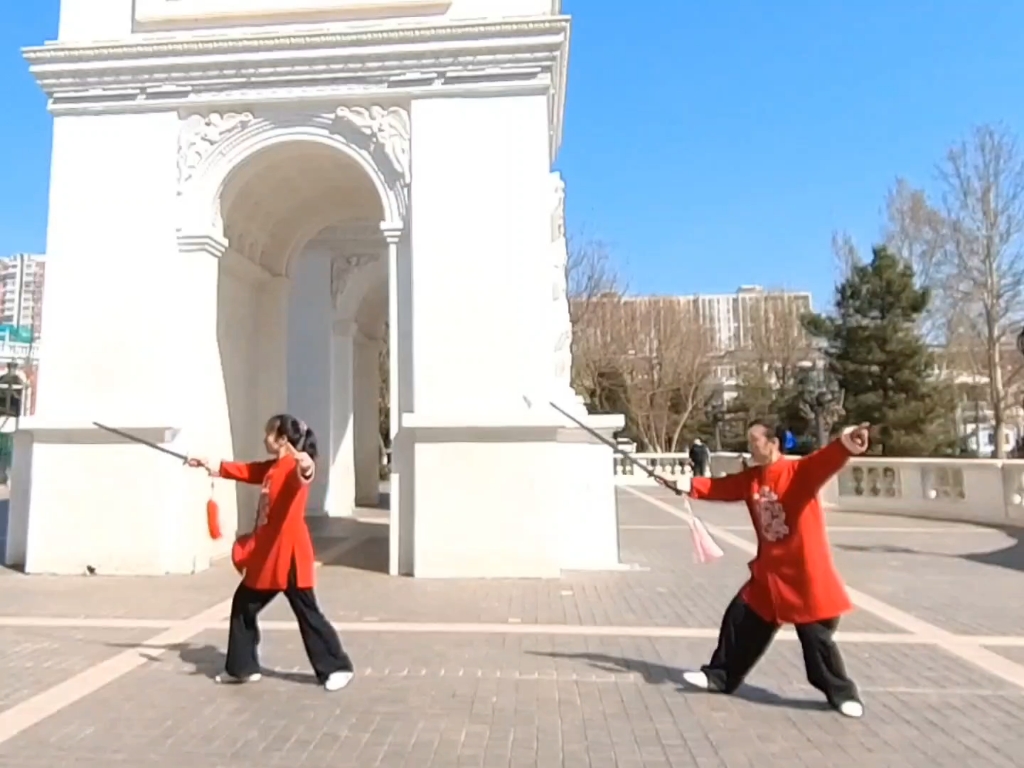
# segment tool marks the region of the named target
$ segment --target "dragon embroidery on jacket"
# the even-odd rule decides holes
[[[258,503],[255,528],[257,529],[266,524],[268,520],[270,495],[269,491],[272,472],[268,472],[262,484]]]
[[[787,524],[785,511],[775,492],[769,488],[761,488],[759,492],[755,497],[757,521],[761,535],[766,542],[777,542],[789,535],[790,530]]]

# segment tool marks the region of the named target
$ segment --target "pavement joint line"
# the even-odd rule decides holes
[[[0,745],[51,716],[162,655],[173,645],[182,643],[204,631],[213,623],[224,618],[229,611],[232,600],[228,598],[194,615],[176,622],[158,634],[135,644],[131,647],[5,710],[0,713]],[[357,537],[330,548],[326,554],[335,557],[350,549],[360,546],[366,537]]]
[[[691,627],[644,625],[587,625],[531,623],[383,621],[368,617],[358,621],[333,620],[332,624],[341,634],[465,634],[600,637],[630,637],[660,639],[716,639],[719,629],[714,627]],[[896,645],[939,645],[943,644],[990,647],[1024,647],[1024,635],[983,635],[955,634],[939,637],[899,631],[873,632],[840,629],[836,636],[845,643]],[[187,619],[157,619],[53,617],[38,616],[0,616],[0,629],[171,629],[183,623]],[[262,620],[259,627],[265,632],[298,631],[294,620]],[[199,631],[226,630],[229,623],[219,617],[204,624]],[[779,639],[794,641],[798,638],[793,631],[787,628],[780,632]]]
[[[831,533],[869,533],[934,534],[972,534],[1005,535],[1002,531],[971,526],[957,527],[928,527],[908,526],[904,527],[892,526],[846,526],[828,525],[827,530]],[[753,534],[750,525],[722,525],[720,529],[730,531],[744,531]]]
[[[840,526],[828,525],[828,533],[844,533],[935,534],[967,533],[972,534],[1005,535],[1002,531],[977,527],[917,527],[857,526]],[[624,530],[679,530],[687,527],[684,525],[644,524],[625,524],[618,526]],[[749,525],[719,525],[719,529],[725,531],[733,531],[747,533],[752,536],[753,532]]]
[[[946,652],[1020,688],[1024,688],[1024,666],[1011,661],[977,644],[966,642],[955,634],[847,585],[848,594],[855,606],[913,635],[926,639]],[[756,544],[719,527],[704,521],[707,529],[714,537],[750,555],[756,554]],[[622,486],[623,490],[680,519],[689,522],[693,517],[669,503],[628,486]]]

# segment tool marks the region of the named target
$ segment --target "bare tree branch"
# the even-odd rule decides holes
[[[613,330],[614,307],[624,292],[623,284],[612,260],[610,251],[603,241],[576,236],[569,238],[566,266],[566,282],[572,328],[572,368],[571,381],[574,389],[590,401],[591,406],[604,410],[613,407],[603,396],[603,387],[608,384],[606,375],[618,353],[604,346]]]
[[[862,262],[859,252],[852,237],[848,232],[836,231],[832,233],[831,245],[836,275],[836,283],[840,285],[852,272],[853,268]]]
[[[918,286],[929,289],[931,297],[928,309],[922,314],[919,330],[930,344],[942,344],[949,338],[951,331],[950,323],[955,321],[947,292],[943,290],[943,277],[942,257],[948,241],[948,229],[944,216],[930,204],[924,191],[913,187],[905,179],[899,178],[888,193],[886,203],[886,223],[882,238],[890,251],[910,264],[913,269]]]
[[[1006,410],[1010,404],[1006,376],[1010,374],[1004,361],[1014,333],[1024,316],[1024,163],[1017,140],[1008,130],[999,126],[980,126],[971,136],[952,147],[938,170],[941,206],[946,228],[946,238],[938,264],[943,289],[951,306],[957,307],[956,319],[962,334],[979,342],[983,351],[981,369],[988,380],[989,397],[994,416],[995,452],[1001,459],[1005,454],[1003,434]]]
[[[671,452],[675,450],[683,427],[707,399],[712,370],[708,339],[700,322],[696,302],[691,299],[667,298],[629,299],[620,302],[623,337],[634,342],[622,361],[630,416],[640,438],[648,448],[657,452]]]

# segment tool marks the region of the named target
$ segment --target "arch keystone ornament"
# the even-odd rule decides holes
[[[411,143],[411,125],[408,112],[400,107],[383,107],[379,106],[361,107],[342,106],[337,109],[335,115],[335,126],[338,132],[350,139],[376,159],[383,161],[401,184],[407,185],[411,183],[410,147]]]
[[[252,124],[255,118],[251,112],[236,112],[220,113],[215,112],[207,115],[193,114],[186,118],[179,134],[178,157],[178,194],[182,194],[182,188],[192,177],[197,169],[216,146],[227,138],[240,132]]]

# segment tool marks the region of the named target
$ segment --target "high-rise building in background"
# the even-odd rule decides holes
[[[34,413],[37,388],[37,371],[42,313],[42,302],[45,283],[45,256],[32,254],[15,254],[0,258],[0,433],[8,433],[17,428],[17,417]]]
[[[789,318],[795,321],[803,314],[812,311],[812,298],[810,292],[794,292],[778,290],[767,290],[760,286],[741,286],[735,293],[681,297],[696,303],[701,325],[708,334],[713,351],[723,353],[749,348],[764,331],[763,324],[776,318]]]
[[[627,334],[635,338],[626,341],[630,356],[650,354],[651,347],[661,342],[655,327],[664,322],[665,315],[659,314],[659,308],[670,310],[669,323],[682,323],[699,328],[703,338],[703,351],[713,359],[713,378],[726,389],[735,385],[741,366],[755,357],[762,366],[774,356],[780,364],[813,362],[815,346],[803,327],[801,317],[812,310],[812,295],[805,291],[767,290],[759,286],[741,286],[735,293],[674,296],[627,296],[620,299],[612,294],[603,311],[583,310],[583,316],[590,316],[578,330],[592,338],[589,343],[597,348],[608,348],[613,336]],[[644,306],[639,323],[632,310]],[[648,332],[642,327],[645,322],[653,324]]]
[[[45,282],[45,256],[29,254],[15,254],[0,259],[0,326],[3,326],[1,335],[13,341],[25,342],[38,340],[40,332],[42,312],[42,300]]]

